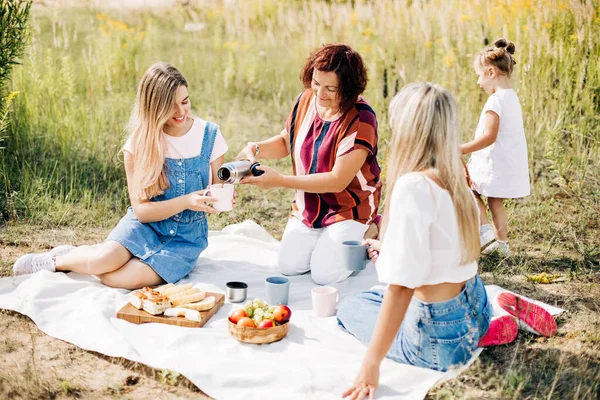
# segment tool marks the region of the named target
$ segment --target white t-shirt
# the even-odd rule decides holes
[[[496,92],[489,97],[482,111],[474,138],[480,137],[485,131],[484,119],[487,111],[492,111],[498,115],[500,120],[497,138],[493,144],[472,154],[468,164],[468,168],[473,188],[478,193],[487,197],[508,198],[518,198],[528,196],[530,192],[527,146],[524,129],[521,105],[515,91],[511,89],[504,89]]]
[[[167,146],[166,157],[174,159],[182,159],[195,157],[200,155],[206,126],[206,121],[197,117],[194,117],[193,125],[187,133],[182,136],[178,137],[171,136],[163,132],[162,136]],[[210,159],[211,162],[225,154],[228,148],[224,138],[219,129],[216,135],[213,148]],[[124,145],[123,150],[133,154],[131,139],[130,137]],[[212,170],[209,179],[209,185],[212,181]]]
[[[428,178],[418,173],[410,173],[402,176],[397,180],[390,199],[390,215],[380,253],[376,266],[380,282],[414,288],[448,282],[455,283],[466,281],[477,274],[477,265],[475,261],[465,265],[460,265],[461,257],[461,241],[455,209],[450,194]]]

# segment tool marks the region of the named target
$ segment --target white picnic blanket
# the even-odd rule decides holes
[[[100,284],[96,278],[72,273],[67,274],[42,271],[32,275],[0,279],[0,308],[13,310],[30,317],[42,331],[49,335],[74,344],[84,349],[115,357],[122,357],[160,369],[169,369],[183,374],[208,395],[218,399],[337,399],[355,377],[366,348],[353,337],[338,328],[335,317],[317,318],[312,315],[310,291],[315,285],[308,275],[291,277],[289,306],[293,310],[289,334],[282,341],[266,345],[242,344],[229,336],[226,318],[234,305],[228,303],[202,328],[186,328],[161,324],[136,325],[116,318],[116,313],[127,301],[127,290],[112,289]],[[203,290],[224,293],[225,283],[233,280],[249,284],[248,299],[265,298],[264,281],[267,276],[278,275],[276,264],[279,243],[262,228],[250,220],[209,234],[209,246],[199,259],[195,271],[181,283],[191,282]],[[452,378],[465,369],[443,373],[396,363],[386,359],[382,365],[378,399],[422,399],[436,383]],[[371,288],[377,283],[374,267],[370,265],[365,270],[336,286],[342,295]],[[496,286],[487,286],[488,292],[494,298],[502,289]],[[553,315],[564,310],[544,305]]]

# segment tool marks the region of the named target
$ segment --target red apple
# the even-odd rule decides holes
[[[274,320],[278,323],[282,324],[288,322],[291,317],[292,312],[291,312],[290,308],[285,305],[279,305],[274,309],[273,316]]]
[[[267,319],[263,320],[259,323],[258,328],[265,329],[270,328],[274,326],[273,321],[269,320],[270,319]]]
[[[229,317],[229,321],[230,321],[235,324],[237,324],[241,318],[248,317],[248,315],[244,309],[237,309],[232,312]]]
[[[256,326],[254,322],[251,318],[247,317],[243,317],[238,321],[237,325],[247,327],[256,328]]]

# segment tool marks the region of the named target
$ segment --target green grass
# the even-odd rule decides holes
[[[407,82],[429,80],[445,85],[459,102],[464,141],[471,138],[486,95],[479,89],[470,63],[485,42],[504,35],[517,43],[515,83],[523,106],[533,182],[543,181],[539,193],[556,184],[569,195],[588,196],[598,194],[598,154],[600,135],[600,44],[592,39],[600,35],[600,20],[597,0],[587,8],[575,2],[539,1],[497,1],[493,7],[482,1],[439,1],[355,2],[315,2],[262,0],[226,6],[216,1],[200,8],[179,6],[173,10],[156,12],[33,7],[31,23],[32,33],[23,65],[15,69],[8,90],[20,92],[14,99],[5,151],[0,152],[0,181],[5,195],[0,200],[2,219],[28,219],[48,226],[97,224],[124,211],[128,202],[119,150],[126,136],[124,128],[131,110],[137,84],[145,69],[153,62],[164,59],[180,68],[190,83],[193,110],[202,117],[219,123],[231,149],[228,157],[233,157],[247,141],[265,138],[280,131],[295,95],[302,89],[297,75],[309,52],[323,43],[344,41],[360,51],[368,65],[370,81],[365,96],[380,116],[381,160],[384,167],[388,133],[386,109],[390,97]],[[276,209],[289,207],[289,192],[269,192],[268,198],[253,192],[249,197],[263,197],[259,204],[274,204]],[[204,27],[199,31],[185,31],[186,23]],[[288,159],[273,164],[289,172]]]

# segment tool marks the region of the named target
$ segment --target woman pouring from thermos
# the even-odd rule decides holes
[[[313,282],[324,285],[345,280],[352,273],[340,263],[339,251],[344,241],[361,240],[377,216],[381,189],[380,168],[377,162],[377,122],[375,113],[361,96],[367,85],[367,71],[361,56],[345,44],[331,44],[318,49],[309,57],[300,74],[305,90],[296,98],[282,133],[263,141],[248,144],[235,159],[253,163],[258,159],[280,159],[291,155],[294,175],[283,175],[269,167],[262,165],[254,168],[265,173],[260,176],[245,175],[240,183],[255,185],[262,188],[283,187],[295,190],[292,212],[283,235],[279,255],[279,268],[284,275],[298,275],[310,270]]]

